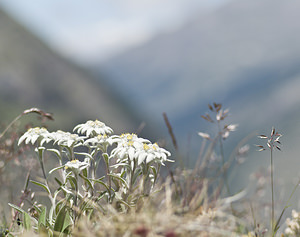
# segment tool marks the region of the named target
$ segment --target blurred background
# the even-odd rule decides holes
[[[291,185],[299,178],[300,106],[300,23],[298,19],[300,2],[296,0],[164,0],[88,0],[84,1],[60,0],[0,0],[0,111],[2,124],[7,124],[25,109],[37,107],[54,114],[55,122],[49,122],[50,129],[70,130],[77,124],[90,119],[98,119],[115,129],[116,133],[137,131],[144,124],[142,136],[155,140],[166,139],[168,147],[173,148],[161,113],[167,114],[179,144],[179,152],[188,164],[193,164],[197,158],[203,139],[196,134],[200,132],[216,133],[212,125],[202,119],[201,115],[208,111],[207,103],[217,102],[230,109],[230,115],[224,123],[239,124],[237,131],[233,132],[225,142],[224,147],[227,156],[232,152],[237,143],[249,135],[258,133],[269,135],[273,125],[282,135],[282,151],[275,154],[275,172],[279,182]],[[249,144],[250,151],[246,159],[231,176],[234,192],[248,185],[249,176],[260,167],[269,168],[269,152],[257,153],[254,145],[263,143],[253,136],[244,143]],[[286,185],[288,194],[291,187]]]

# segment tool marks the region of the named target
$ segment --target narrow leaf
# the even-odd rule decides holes
[[[24,191],[28,189],[28,186],[30,178],[30,172],[28,172],[26,180],[24,187]]]
[[[50,174],[57,170],[64,168],[64,165],[57,167],[52,169],[52,170],[49,171],[49,175]]]
[[[56,156],[60,159],[58,160],[62,160],[61,154],[59,150],[55,149],[47,149],[47,150],[52,152],[56,154]]]
[[[123,183],[126,187],[128,190],[128,185],[126,181],[124,181],[126,180],[122,178],[117,175],[113,174],[107,174],[110,176],[114,178],[119,180],[119,182],[120,180],[122,184]]]
[[[85,181],[88,185],[90,189],[93,189],[93,186],[90,180],[86,177],[81,174],[79,174],[80,177],[85,180]]]
[[[109,187],[102,181],[100,180],[102,179],[93,179],[91,180],[102,185],[108,190],[109,190]]]
[[[72,218],[71,218],[68,210],[65,206],[60,209],[60,210],[55,221],[54,227],[54,231],[60,232],[61,233],[65,232],[67,228],[73,224]]]
[[[25,212],[23,214],[23,222],[25,230],[31,230],[31,218],[29,214]]]
[[[38,221],[38,228],[39,232],[40,232],[42,228],[46,226],[46,207],[44,206],[43,205],[42,210],[39,216]]]
[[[74,152],[74,154],[86,156],[91,159],[93,160],[93,158],[91,154],[83,152]]]
[[[46,192],[51,195],[51,193],[48,187],[44,184],[36,181],[30,180],[30,182],[39,186],[45,189]]]
[[[8,204],[9,206],[13,208],[19,212],[23,214],[24,213],[26,212],[21,208],[13,204],[9,203]]]

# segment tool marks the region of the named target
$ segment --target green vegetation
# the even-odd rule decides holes
[[[225,142],[232,132],[236,130],[237,124],[226,124],[229,111],[216,102],[209,106],[210,112],[201,117],[216,127],[216,136],[203,132],[198,133],[203,140],[200,153],[193,169],[184,166],[172,128],[166,114],[164,118],[176,151],[173,155],[159,144],[151,142],[132,133],[117,135],[113,134],[113,129],[98,120],[91,121],[75,126],[72,133],[62,131],[50,132],[44,126],[52,115],[36,108],[26,110],[18,116],[4,129],[0,136],[0,149],[2,156],[0,175],[1,180],[8,180],[7,172],[12,170],[13,163],[21,157],[23,163],[32,162],[26,166],[21,166],[18,178],[24,180],[24,186],[18,198],[8,200],[12,213],[5,212],[0,231],[2,236],[138,236],[142,237],[159,236],[171,237],[181,236],[280,236],[300,236],[300,213],[293,209],[291,218],[282,219],[290,205],[290,201],[299,186],[298,181],[285,205],[281,206],[275,197],[276,177],[274,170],[274,149],[280,150],[280,139],[282,135],[272,128],[270,136],[261,135],[257,137],[267,140],[266,145],[257,145],[260,151],[270,150],[270,175],[257,175],[254,195],[247,188],[237,193],[231,193],[229,182],[229,171],[235,168],[242,161],[250,147],[242,140],[238,145],[233,156],[225,157]],[[18,121],[29,114],[37,114],[41,119],[43,127],[29,127],[25,133],[19,134]],[[270,180],[270,192],[266,196],[268,200],[259,201],[258,192],[269,192],[268,183],[264,180]],[[11,181],[10,185],[2,189],[16,188]]]

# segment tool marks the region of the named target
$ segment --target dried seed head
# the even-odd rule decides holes
[[[209,134],[206,133],[198,132],[198,135],[205,139],[210,140],[211,139]]]
[[[262,139],[266,139],[269,138],[265,135],[259,135],[258,137]]]
[[[215,111],[218,112],[221,110],[222,106],[222,104],[219,104],[214,102],[213,104],[214,106]]]
[[[278,146],[275,147],[280,151],[281,151],[281,148]]]
[[[271,134],[270,138],[265,135],[259,135],[258,137],[262,139],[268,139],[267,144],[267,145],[269,148],[270,149],[276,148],[277,150],[281,150],[279,146],[277,146],[282,144],[281,143],[279,140],[282,135],[277,132],[276,131],[274,127],[272,127]],[[275,143],[278,144],[278,145],[275,145]]]
[[[271,136],[272,137],[275,133],[275,129],[276,128],[272,127]]]
[[[265,150],[264,146],[260,145],[254,145],[259,148],[257,151],[264,151]]]
[[[209,114],[204,115],[206,116],[202,115],[201,116],[202,118],[209,122],[214,123],[213,119],[211,118]]]

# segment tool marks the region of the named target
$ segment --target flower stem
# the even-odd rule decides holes
[[[271,189],[272,201],[271,206],[272,204],[271,211],[271,224],[272,236],[276,235],[275,234],[274,225],[274,189],[273,172],[274,171],[273,164],[273,150],[271,147],[270,151],[271,149]]]
[[[230,197],[231,193],[230,195],[230,190],[228,182],[227,174],[227,170],[225,166],[224,150],[223,146],[222,137],[222,133],[220,123],[220,121],[218,121],[219,138],[220,152],[222,163],[223,174],[226,188],[227,192],[227,193]]]
[[[111,179],[109,165],[109,157],[107,153],[103,153],[102,155],[104,159],[106,166],[106,172],[108,183],[108,187],[109,191],[108,189],[109,195],[109,201],[112,202],[111,187],[112,186],[111,183]]]

